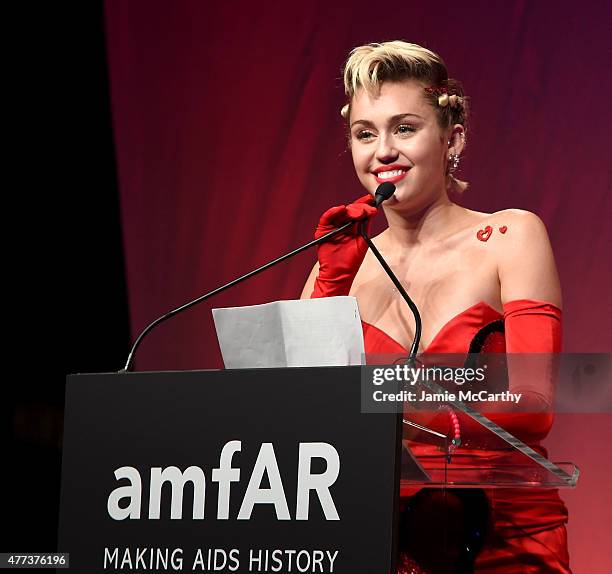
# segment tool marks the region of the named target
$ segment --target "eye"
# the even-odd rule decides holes
[[[356,132],[354,137],[358,140],[361,141],[369,141],[373,139],[374,138],[374,134],[371,130],[363,129],[365,130],[360,130]]]
[[[406,124],[401,124],[396,128],[396,132],[401,135],[410,135],[410,134],[415,132],[416,130],[413,126]]]

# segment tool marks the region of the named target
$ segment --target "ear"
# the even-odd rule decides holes
[[[462,152],[465,146],[466,137],[465,136],[465,130],[462,124],[455,124],[450,130],[447,140],[449,149],[448,150],[448,154],[456,154],[461,155]]]

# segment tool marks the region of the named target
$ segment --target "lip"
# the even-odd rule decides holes
[[[371,171],[375,177],[376,181],[380,184],[386,182],[395,183],[405,178],[409,171],[410,167],[403,165],[395,164],[387,165],[376,168]],[[398,175],[390,178],[381,178],[377,175],[382,172],[393,171],[395,170],[403,170],[404,173]]]

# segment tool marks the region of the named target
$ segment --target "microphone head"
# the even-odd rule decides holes
[[[375,202],[376,208],[383,202],[388,199],[395,193],[396,187],[393,183],[389,182],[384,182],[377,187],[375,194]]]

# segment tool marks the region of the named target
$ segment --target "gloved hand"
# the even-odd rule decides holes
[[[358,223],[357,223],[317,247],[319,270],[311,298],[348,295],[355,276],[366,254],[368,247],[365,241],[359,234]],[[352,220],[356,222],[372,217],[377,213],[377,209],[374,205],[374,198],[368,194],[348,205],[332,207],[322,215],[315,232],[315,240]]]

